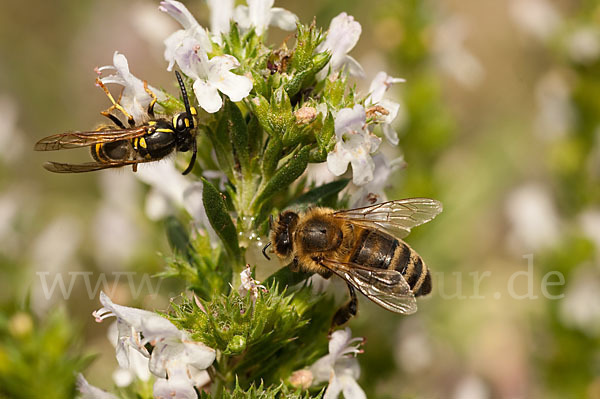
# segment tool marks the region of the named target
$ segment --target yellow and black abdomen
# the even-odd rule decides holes
[[[412,290],[415,296],[425,295],[431,292],[431,279],[430,272],[420,256],[404,242],[392,236],[377,230],[361,229],[358,234],[355,244],[350,254],[349,261],[366,267],[397,270],[402,274]]]

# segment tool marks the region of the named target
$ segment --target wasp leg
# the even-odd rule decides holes
[[[126,129],[122,122],[114,115],[110,113],[110,110],[115,108],[114,107],[112,107],[105,111],[101,111],[101,114],[106,117],[110,119],[115,125],[122,129]]]
[[[137,163],[133,163],[135,164],[132,164],[132,168],[133,172],[137,172],[137,168],[138,164]]]
[[[108,112],[112,109],[118,109],[128,120],[129,125],[133,127],[134,125],[135,127],[135,122],[133,116],[128,113],[119,103],[115,101],[111,93],[101,81],[98,77],[96,80],[96,84],[103,89],[109,99],[112,103],[113,105],[106,111],[104,112]]]
[[[348,285],[350,297],[350,301],[338,310],[333,317],[330,331],[333,331],[333,329],[344,324],[357,314],[358,300],[354,289],[349,283]]]
[[[151,96],[152,100],[149,105],[148,108],[147,112],[150,117],[154,119],[154,107],[157,101],[157,97],[156,96],[148,87],[147,81],[143,81],[144,90]]]

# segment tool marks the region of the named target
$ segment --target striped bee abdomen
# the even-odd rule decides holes
[[[404,242],[392,236],[377,230],[362,229],[360,232],[350,256],[350,262],[368,267],[384,269],[393,269],[399,271],[404,277],[411,288],[415,296],[425,295],[431,292],[431,279],[430,272],[420,256]]]

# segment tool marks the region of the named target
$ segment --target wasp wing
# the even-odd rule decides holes
[[[337,211],[333,213],[334,217],[342,218],[348,220],[365,228],[370,228],[380,230],[399,238],[402,238],[408,235],[413,227],[423,224],[431,220],[442,211],[443,207],[440,201],[427,198],[411,198],[399,200],[390,201],[365,207],[347,210]]]
[[[325,259],[321,261],[322,265],[344,279],[368,298],[380,306],[395,313],[404,314],[411,314],[416,312],[417,308],[416,300],[407,281],[406,281],[401,273],[395,270],[372,268],[352,263],[343,263],[332,260]]]
[[[83,147],[92,145],[131,139],[142,136],[148,131],[146,125],[134,128],[126,129],[103,130],[79,132],[69,132],[46,137],[38,141],[34,146],[34,150],[39,151],[50,151]]]
[[[144,159],[140,159],[138,160],[122,160],[111,162],[90,162],[78,164],[73,164],[53,162],[47,162],[43,164],[43,167],[50,172],[59,173],[79,173],[95,171],[104,169],[115,168],[131,165],[136,165],[140,163],[157,161],[153,159],[148,160]]]

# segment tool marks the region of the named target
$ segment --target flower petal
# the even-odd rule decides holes
[[[371,157],[365,154],[364,156],[358,156],[353,158],[351,162],[352,167],[353,171],[353,183],[358,186],[363,185],[373,180],[373,173],[375,166],[373,161]]]
[[[196,20],[186,7],[185,5],[178,1],[172,0],[166,0],[160,2],[159,10],[168,14],[176,20],[186,29],[190,29],[199,25]]]
[[[219,35],[223,33],[228,33],[230,29],[230,22],[233,16],[233,12],[234,0],[206,0],[210,9],[210,20],[211,32],[215,35]]]
[[[393,145],[398,145],[399,141],[398,135],[394,128],[393,128],[391,124],[387,123],[382,125],[383,132],[387,140]]]
[[[117,397],[107,392],[89,384],[85,378],[82,374],[77,374],[77,388],[81,395],[78,397],[81,399],[117,399]]]
[[[348,165],[349,161],[346,157],[341,148],[340,144],[338,143],[335,148],[334,151],[330,152],[327,156],[327,166],[330,172],[337,176],[340,176],[346,172]]]
[[[213,83],[217,88],[220,91],[225,94],[229,97],[231,101],[236,102],[240,101],[248,96],[253,86],[252,81],[248,78],[244,76],[237,75],[227,71],[224,75],[222,80],[214,82]]]
[[[335,376],[336,375],[332,375],[332,377],[323,397],[323,399],[337,399],[339,395],[342,390],[342,386],[340,382]]]
[[[209,113],[214,113],[221,109],[223,102],[221,97],[218,92],[217,88],[215,86],[200,79],[197,79],[193,85],[193,89],[198,101],[200,107]]]
[[[344,60],[344,63],[347,68],[349,74],[356,77],[363,78],[365,77],[365,74],[364,70],[357,60],[350,56],[346,56]]]
[[[366,399],[366,394],[358,384],[351,376],[343,375],[338,377],[340,385],[341,385],[344,399]]]
[[[198,397],[189,379],[187,379],[183,376],[178,376],[178,377],[166,379],[162,378],[157,379],[153,387],[153,394],[155,399],[197,399]]]
[[[283,30],[291,31],[296,29],[296,25],[298,18],[295,14],[287,10],[277,7],[271,8],[271,15],[269,25],[275,26]]]
[[[336,136],[339,142],[341,140],[343,134],[350,130],[362,130],[366,120],[366,115],[364,107],[360,104],[356,104],[353,108],[344,108],[338,111],[334,121]]]

